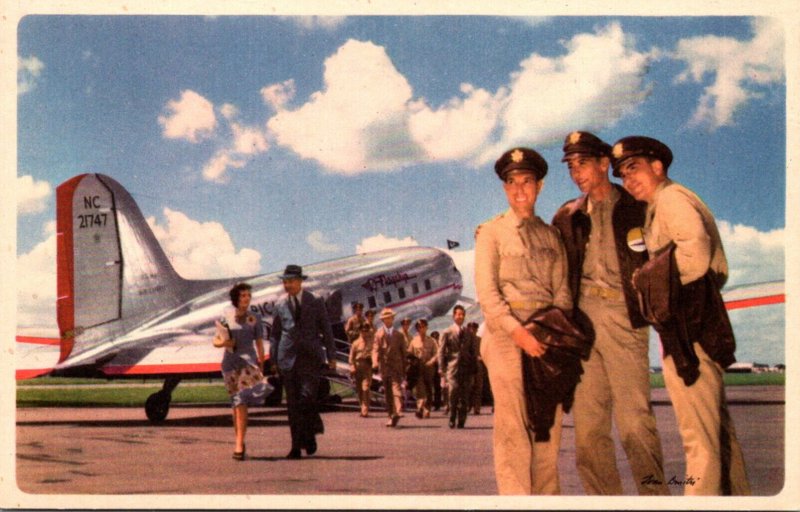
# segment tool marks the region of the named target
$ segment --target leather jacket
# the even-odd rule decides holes
[[[527,413],[535,441],[546,441],[550,439],[549,431],[555,420],[555,415],[558,404],[562,404],[564,412],[569,412],[574,398],[574,390],[583,372],[581,360],[588,359],[593,341],[590,335],[583,332],[578,324],[561,309],[553,306],[536,311],[523,325],[548,349],[541,357],[532,357],[523,351],[522,370]]]
[[[611,184],[621,193],[612,213],[612,222],[624,296],[631,325],[636,328],[648,325],[639,310],[638,299],[631,280],[634,271],[647,261],[648,257],[646,250],[636,252],[628,246],[628,233],[635,228],[643,228],[645,220],[646,203],[635,200],[628,192],[618,185]],[[569,284],[574,302],[574,311],[578,311],[580,298],[580,288],[584,259],[591,229],[591,220],[586,210],[589,197],[585,195],[567,202],[561,206],[551,222],[561,233],[567,255],[569,271]]]
[[[714,271],[710,270],[701,278],[686,284],[681,285],[679,272],[675,259],[675,244],[671,243],[639,270],[634,279],[643,314],[660,335],[664,356],[672,356],[677,372],[687,386],[691,386],[699,376],[699,362],[693,347],[693,342],[699,342],[705,352],[724,369],[735,362],[735,340],[729,317],[719,290],[720,280]]]

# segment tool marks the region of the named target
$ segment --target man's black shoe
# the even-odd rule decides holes
[[[306,453],[309,456],[314,454],[317,450],[317,445],[316,441],[313,437],[309,442],[307,442],[305,447]]]
[[[292,448],[290,452],[287,454],[286,458],[289,459],[301,459],[302,456],[301,451],[299,448]]]
[[[455,420],[453,419],[452,418],[449,422],[449,428],[453,429],[454,427],[455,429]]]

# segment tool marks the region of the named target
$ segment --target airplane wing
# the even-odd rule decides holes
[[[211,334],[179,333],[165,333],[156,336],[151,335],[141,339],[129,339],[127,347],[98,354],[96,358],[88,357],[59,364],[60,340],[56,337],[38,337],[18,335],[16,339],[16,379],[21,380],[49,374],[56,376],[117,377],[139,377],[144,376],[160,378],[166,376],[219,376],[222,352],[211,344]]]

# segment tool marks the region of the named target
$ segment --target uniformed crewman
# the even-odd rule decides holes
[[[344,329],[349,341],[351,342],[357,338],[361,333],[360,326],[366,322],[366,320],[363,315],[363,304],[359,302],[354,302],[352,305],[353,316],[349,317],[345,324]]]
[[[372,351],[374,340],[374,333],[372,328],[365,322],[359,326],[360,335],[351,343],[349,355],[350,373],[353,379],[360,407],[360,413],[361,417],[368,417],[370,401],[370,388],[372,380]]]
[[[564,248],[557,230],[543,222],[533,211],[547,171],[547,164],[536,151],[526,148],[513,148],[502,155],[495,164],[495,171],[503,183],[509,210],[480,226],[476,232],[475,265],[475,285],[486,327],[481,346],[481,355],[487,367],[495,404],[493,441],[494,461],[499,494],[556,494],[560,492],[557,463],[561,432],[561,405],[557,409],[555,421],[549,432],[549,441],[535,443],[529,425],[522,379],[522,350],[534,358],[544,354],[544,347],[522,324],[535,310],[554,305],[569,312],[572,305],[567,279],[567,263]]]
[[[571,177],[582,193],[580,197],[567,202],[556,213],[552,223],[561,232],[569,262],[569,280],[575,308],[585,314],[593,328],[595,339],[589,359],[582,364],[584,372],[576,388],[572,410],[574,421],[577,469],[586,494],[621,495],[623,489],[617,465],[612,430],[612,414],[639,493],[669,495],[663,472],[663,455],[650,400],[649,361],[648,346],[649,334],[646,322],[639,311],[638,301],[631,279],[634,270],[648,259],[642,240],[646,203],[636,200],[620,186],[611,184],[608,175],[611,147],[590,132],[576,131],[569,134],[564,141],[562,162],[566,162]]]
[[[409,345],[408,352],[419,360],[420,368],[420,374],[413,392],[416,399],[416,417],[421,418],[430,418],[431,403],[433,399],[433,389],[437,359],[437,346],[435,340],[427,335],[427,330],[428,322],[424,319],[420,319],[414,324],[418,334],[412,339]]]
[[[644,241],[651,258],[674,242],[674,256],[681,285],[685,288],[711,277],[715,286],[722,287],[728,276],[728,265],[714,217],[708,208],[695,193],[668,178],[668,170],[673,159],[672,151],[663,142],[647,137],[634,136],[621,139],[612,147],[613,176],[621,177],[625,188],[635,198],[647,203]],[[663,354],[662,362],[664,379],[674,409],[686,456],[686,475],[684,493],[693,495],[750,494],[742,453],[727,409],[723,380],[723,369],[719,361],[722,351],[713,346],[704,346],[696,340],[689,340],[696,359],[698,373],[689,386],[677,372],[674,355]],[[713,315],[713,309],[702,305],[701,310]],[[704,321],[714,320],[708,315]],[[709,352],[717,355],[716,360]]]

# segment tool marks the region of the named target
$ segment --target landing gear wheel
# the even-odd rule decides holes
[[[165,420],[169,411],[169,407],[171,400],[171,394],[160,391],[150,395],[146,401],[145,406],[145,411],[148,419],[154,423],[160,423]]]

